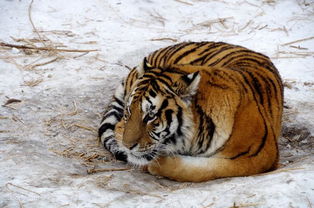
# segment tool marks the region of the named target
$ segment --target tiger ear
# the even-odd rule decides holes
[[[142,75],[147,71],[153,68],[151,64],[149,63],[148,62],[146,57],[145,57],[142,63],[138,68],[137,66],[137,70],[140,76],[141,75]]]
[[[196,72],[185,75],[182,76],[181,79],[185,86],[184,89],[180,90],[181,92],[179,96],[184,100],[188,102],[190,102],[192,98],[197,92],[199,85],[201,77],[200,73],[198,71]]]

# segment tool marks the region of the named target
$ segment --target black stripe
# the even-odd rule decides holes
[[[202,47],[207,44],[208,44],[207,42],[204,42],[197,44],[195,47],[189,50],[184,52],[184,53],[177,57],[173,63],[176,64],[185,57],[194,52],[198,49]]]
[[[147,101],[152,105],[153,104],[149,97],[144,96],[146,100]]]
[[[152,59],[150,63],[153,65],[151,66],[157,66],[156,62],[157,64],[157,59],[165,48],[161,49],[160,49],[154,52]]]
[[[222,57],[218,59],[214,62],[208,65],[209,66],[213,66],[218,64],[222,61],[227,58],[234,59],[230,57],[232,56],[232,55],[241,53],[245,52],[249,53],[251,51],[247,49],[238,48],[234,48],[232,49],[237,49],[237,51],[233,51],[229,53],[228,53]],[[241,49],[243,50],[238,50]]]
[[[158,78],[157,79],[163,78],[167,80],[171,83],[172,83],[172,81],[171,77],[163,73],[161,74],[162,73],[158,74]]]
[[[149,95],[154,98],[157,96],[156,91],[155,93],[152,89],[149,91]]]
[[[103,119],[104,120],[108,118],[109,117],[114,116],[118,121],[123,117],[123,113],[115,111],[108,111],[110,112],[106,113]]]
[[[199,116],[198,134],[198,140],[197,144],[199,149],[202,150],[202,148],[204,140],[204,116],[203,118],[204,113],[201,108],[201,107],[197,105],[196,108],[196,110]],[[199,151],[198,153],[200,153]]]
[[[264,75],[262,74],[257,73],[261,79],[262,79],[266,86],[265,87],[266,92],[267,96],[265,96],[265,100],[267,100],[268,108],[269,108],[268,110],[270,111],[270,115],[273,116],[273,111],[272,106],[271,99],[273,96],[272,90],[273,86],[272,87],[269,81],[271,79],[266,79]],[[274,96],[276,100],[276,101],[279,105],[275,91],[274,94],[275,92]]]
[[[113,135],[109,136],[104,139],[104,144],[103,144],[106,150],[111,151],[109,152],[113,153],[113,151],[111,147],[112,146],[116,147],[118,146],[116,141]]]
[[[174,46],[170,46],[166,48],[167,49],[163,51],[163,56],[161,57],[157,57],[156,60],[156,65],[160,67],[165,67],[163,66],[165,64],[166,60],[165,60],[167,56],[165,55],[174,48],[172,47]],[[162,65],[161,64],[163,61],[163,65]]]
[[[259,112],[262,117],[263,121],[264,128],[264,132],[265,132],[262,138],[262,140],[258,148],[255,153],[250,155],[250,157],[254,157],[254,156],[258,155],[258,154],[263,148],[266,142],[267,137],[268,133],[268,130],[267,125],[265,120],[265,116],[264,116],[260,107],[258,104],[258,100],[254,92],[255,92],[251,84],[247,79],[244,73],[245,72],[238,69],[232,68],[231,69],[239,72],[242,76],[247,85],[250,87],[253,97],[257,106]]]
[[[238,60],[236,64],[247,63],[251,62],[256,64],[261,67],[265,68],[272,72],[272,73],[277,74],[275,70],[272,68],[268,66],[268,65],[270,61],[265,59],[259,58],[260,57],[249,56],[245,54],[243,55],[238,55],[240,56],[233,58],[235,59],[242,56],[247,58],[242,58]],[[262,60],[257,60],[257,59],[261,59]]]
[[[215,126],[211,118],[204,113],[203,116],[204,114],[207,125],[207,129],[206,130],[208,134],[208,138],[209,140],[207,145],[206,150],[210,147],[211,141],[213,137],[215,130]]]
[[[151,154],[153,153],[149,154],[145,154],[144,156],[141,157],[143,157],[148,161],[152,161],[150,160],[154,159],[154,155]]]
[[[160,111],[166,108],[167,107],[169,103],[167,99],[164,99],[161,106],[158,111]]]
[[[168,62],[169,60],[170,59],[179,51],[184,48],[191,45],[192,44],[194,43],[186,42],[188,43],[182,43],[174,46],[174,50],[168,52],[170,53],[165,55],[166,59],[165,61]]]
[[[169,72],[174,73],[182,75],[187,75],[188,73],[184,71],[183,71],[179,68],[175,67],[171,67],[171,69],[170,67],[168,71],[171,71]]]
[[[264,104],[264,100],[262,87],[260,83],[256,77],[252,72],[247,71],[247,72],[250,76],[252,78],[252,82],[255,89],[255,93],[256,91],[259,96],[259,102],[262,104]]]
[[[159,67],[157,66],[159,66],[161,61],[160,61],[164,56],[164,55],[167,51],[168,50],[172,48],[172,46],[168,46],[168,47],[161,49],[158,50],[158,51],[154,52],[152,59],[153,59],[153,63],[152,61],[153,66]],[[156,53],[159,51],[161,51],[158,54]]]
[[[172,116],[173,110],[169,109],[165,111],[165,115],[167,122],[167,123],[169,127],[172,121]]]
[[[258,153],[262,150],[265,145],[267,138],[268,134],[268,130],[265,120],[264,116],[261,117],[263,117],[263,121],[265,130],[264,136],[262,137],[262,141],[259,146],[255,153],[250,155],[250,157],[254,157],[258,155]]]
[[[128,95],[126,94],[128,93],[127,90],[131,89],[133,82],[133,80],[136,73],[137,75],[137,70],[135,69],[133,69],[129,74],[126,79],[125,81],[124,94],[124,95]]]
[[[168,100],[167,99],[163,99],[165,100],[163,101],[161,106],[156,114],[157,117],[160,117],[161,115],[161,111],[167,107],[168,105]]]
[[[124,107],[124,102],[119,99],[118,98],[114,96],[114,101],[118,103],[120,106]]]
[[[111,105],[111,109],[113,109],[117,111],[118,112],[119,112],[123,113],[124,111],[124,109],[120,107],[113,105]]]
[[[154,90],[158,92],[160,92],[160,87],[159,86],[155,80],[152,80],[150,83]]]
[[[183,135],[182,131],[181,127],[182,128],[183,121],[182,116],[182,109],[179,105],[178,110],[177,116],[178,122],[178,127],[177,132],[178,136],[182,136]]]
[[[248,86],[249,86],[254,97],[255,99],[256,97],[256,93],[258,94],[259,98],[258,100],[256,98],[256,101],[257,103],[259,99],[259,104],[263,104],[264,100],[263,99],[263,92],[262,87],[260,83],[256,77],[255,78],[255,74],[257,75],[257,73],[252,73],[252,72],[246,69],[238,69],[232,68],[232,70],[238,71],[244,79],[244,80]],[[250,82],[244,74],[244,71],[251,79],[251,81]]]
[[[274,76],[274,77],[277,82],[278,83],[281,94],[282,99],[283,97],[283,89],[282,82],[277,70],[271,62],[266,63],[268,64],[265,63],[261,65],[258,66],[264,68],[265,68],[272,72]],[[246,62],[239,62],[238,64],[237,62],[235,66],[242,67],[253,68],[252,64],[250,64]],[[272,65],[273,67],[273,68],[271,67]]]
[[[176,138],[174,134],[172,135],[163,141],[163,145],[164,144],[166,145],[170,143],[176,144]]]
[[[162,83],[169,89],[171,89],[171,84],[170,86],[171,82],[170,84],[165,81],[165,80],[157,78],[156,80]]]
[[[118,160],[125,162],[127,162],[127,158],[128,158],[126,153],[121,151],[118,151],[114,153],[114,157]]]
[[[241,85],[245,92],[247,93],[248,91],[246,87],[241,80],[236,80],[237,77],[235,77],[231,75],[230,76],[227,72],[223,71],[219,71],[219,73],[223,73],[225,78],[226,77],[229,79],[234,82],[237,86]],[[218,74],[216,75],[219,76],[221,79],[223,76],[219,74]]]
[[[241,152],[234,156],[228,159],[232,160],[236,159],[249,153],[250,151],[251,146],[250,146],[247,151]]]
[[[114,130],[115,127],[116,126],[110,123],[106,123],[104,124],[99,128],[98,132],[98,136],[101,137],[103,133],[109,129],[112,130]]]
[[[257,53],[248,49],[246,50],[233,52],[236,53],[241,53],[236,56],[231,58],[222,64],[223,67],[228,65],[229,64],[234,61],[236,61],[237,64],[240,61],[247,59],[251,61],[252,60],[260,59],[262,61],[266,63],[270,62],[269,61],[268,57],[265,56],[259,53]],[[259,65],[261,65],[261,62],[254,62],[257,63]],[[243,54],[242,52],[248,52]],[[240,60],[235,60],[238,59]],[[260,57],[261,56],[263,57]],[[242,59],[239,59],[240,58]]]
[[[204,60],[211,54],[216,50],[211,51],[213,50],[211,49],[216,49],[222,46],[226,45],[228,44],[223,43],[225,44],[215,44],[215,43],[209,47],[201,52],[201,53],[198,54],[198,56],[202,56],[190,62],[191,66],[192,65],[196,63],[201,61],[202,64]],[[201,63],[200,65],[202,65]],[[204,54],[206,55],[203,55]]]
[[[209,47],[205,49],[200,53],[199,52],[198,56],[204,55],[203,54],[208,52],[209,51],[213,49],[215,49],[223,45],[227,45],[226,43],[220,42],[209,42]]]
[[[217,51],[216,51],[209,56],[205,57],[207,58],[205,59],[201,62],[201,65],[203,65],[212,59],[217,55],[226,50],[234,48],[234,46],[232,45],[227,45],[223,47],[222,47]]]
[[[211,118],[208,116],[206,114],[199,105],[196,105],[196,110],[199,116],[199,120],[200,120],[198,128],[198,145],[199,149],[198,154],[204,153],[205,152],[210,148],[211,144],[215,129],[215,126]],[[206,146],[203,145],[206,143]]]

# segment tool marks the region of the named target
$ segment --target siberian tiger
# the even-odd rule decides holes
[[[283,106],[283,87],[279,73],[268,57],[243,47],[220,42],[185,42],[157,50],[144,59],[141,66],[133,68],[117,89],[112,102],[105,113],[99,129],[100,142],[118,159],[139,166],[145,166],[151,174],[163,176],[174,180],[199,182],[217,178],[237,176],[246,176],[264,172],[276,168],[278,159],[277,139],[280,135]]]

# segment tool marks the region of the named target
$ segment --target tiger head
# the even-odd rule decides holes
[[[188,139],[192,139],[193,129],[193,119],[191,107],[193,96],[196,94],[200,80],[200,76],[199,72],[187,73],[177,70],[162,69],[153,67],[144,59],[143,65],[137,68],[138,78],[132,87],[129,94],[126,98],[126,105],[124,115],[124,123],[123,144],[134,157],[130,157],[131,163],[138,165],[145,165],[163,153],[184,153],[184,149],[189,150],[189,144]]]

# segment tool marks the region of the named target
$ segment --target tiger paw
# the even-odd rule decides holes
[[[163,175],[163,173],[167,167],[167,162],[169,159],[169,157],[159,157],[158,159],[152,162],[148,165],[148,169],[147,167],[149,173],[153,175]]]
[[[148,172],[152,175],[161,175],[159,174],[160,172],[160,164],[159,166],[157,162],[153,162],[151,163],[147,166],[147,168]]]

